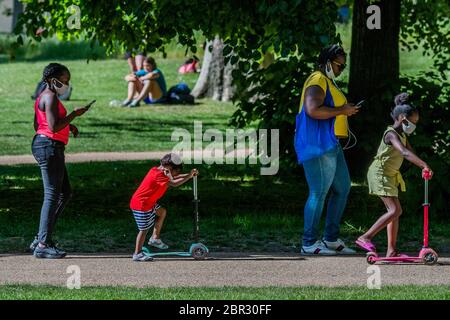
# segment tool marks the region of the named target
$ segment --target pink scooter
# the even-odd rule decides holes
[[[377,262],[409,263],[422,263],[428,265],[432,265],[436,263],[438,259],[437,253],[432,249],[428,247],[428,216],[430,203],[429,205],[428,200],[428,183],[431,178],[431,172],[425,171],[422,176],[425,182],[425,201],[423,205],[424,209],[424,241],[422,249],[420,251],[418,256],[406,257],[379,257],[376,252],[367,252],[367,262],[370,264],[374,264]]]

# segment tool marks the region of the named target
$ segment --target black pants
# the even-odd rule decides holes
[[[64,151],[65,147],[62,142],[56,141],[42,135],[36,135],[33,140],[32,145],[32,153],[38,163],[41,170],[44,190],[44,199],[41,211],[38,239],[42,244],[52,244],[52,234],[57,220],[71,196],[71,188],[65,164],[65,160]]]

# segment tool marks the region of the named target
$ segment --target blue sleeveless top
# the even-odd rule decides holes
[[[298,163],[301,164],[307,161],[321,156],[325,153],[335,148],[339,143],[336,137],[334,128],[335,118],[325,119],[321,120],[312,118],[306,113],[303,96],[307,87],[311,85],[310,83],[311,75],[305,83],[302,96],[302,101],[301,110],[296,117],[296,127],[294,139],[294,145],[297,156]],[[324,105],[328,107],[336,107],[327,81],[325,81],[326,85]]]

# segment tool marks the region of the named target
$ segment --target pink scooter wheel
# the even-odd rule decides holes
[[[429,265],[433,265],[437,263],[438,257],[437,253],[434,250],[430,249],[425,249],[421,251],[420,255],[424,264]]]
[[[367,257],[366,259],[367,263],[372,265],[375,264],[377,256],[377,254],[373,252],[369,252],[367,253]]]

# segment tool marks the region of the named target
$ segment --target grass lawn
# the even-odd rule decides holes
[[[148,287],[144,288],[116,287],[83,287],[78,290],[72,290],[62,287],[48,286],[14,285],[2,285],[0,289],[0,300],[41,300],[45,299],[56,300],[122,300],[126,299],[145,300],[252,300],[380,300],[450,300],[450,286],[384,286],[378,290],[371,290],[364,287],[264,287],[259,288],[233,287],[211,288],[207,287],[195,288],[188,287],[172,288],[160,288]]]
[[[122,77],[128,72],[128,66],[125,60],[112,60],[90,61],[88,65],[85,60],[71,60],[62,62],[70,68],[72,76],[71,80],[74,90],[70,101],[64,102],[69,111],[94,99],[98,100],[88,113],[72,122],[80,129],[80,137],[71,140],[67,148],[67,152],[111,151],[146,151],[169,150],[177,143],[171,141],[171,133],[176,128],[183,128],[193,132],[193,120],[203,121],[204,130],[210,128],[225,129],[230,118],[235,109],[231,103],[221,103],[210,100],[200,100],[197,106],[170,106],[166,105],[148,106],[132,109],[108,106],[110,101],[116,99],[125,100],[128,87]],[[0,155],[30,154],[31,142],[34,132],[33,126],[34,102],[30,98],[42,74],[42,70],[50,61],[23,62],[0,64],[0,106]],[[168,87],[180,82],[186,82],[192,90],[199,74],[178,75],[177,70],[183,59],[156,60],[166,77]]]
[[[111,151],[151,151],[171,149],[176,143],[170,141],[170,135],[174,128],[184,128],[192,132],[194,119],[202,121],[205,128],[225,129],[229,120],[235,109],[231,103],[220,103],[209,100],[199,100],[199,106],[144,106],[133,110],[109,107],[109,101],[117,99],[123,100],[126,96],[126,84],[123,78],[128,71],[128,65],[124,59],[91,60],[88,64],[84,59],[74,60],[73,52],[79,52],[79,57],[86,57],[88,49],[84,43],[69,44],[48,40],[38,48],[22,52],[18,62],[10,63],[0,63],[0,124],[0,155],[30,154],[30,144],[34,133],[33,126],[33,102],[30,98],[42,74],[43,68],[55,57],[61,57],[71,71],[74,90],[71,101],[64,103],[69,111],[94,99],[98,101],[88,113],[74,122],[80,129],[79,139],[72,139],[66,152]],[[176,70],[183,62],[184,50],[174,43],[169,48],[169,59],[158,58],[157,63],[165,75],[169,87],[184,80],[192,90],[198,76],[197,74],[179,75]],[[401,72],[413,75],[429,68],[431,64],[431,58],[423,56],[421,49],[410,52],[400,51],[400,60]],[[342,36],[344,47],[350,52],[351,24],[337,26]],[[348,82],[348,67],[339,80]],[[101,48],[96,48],[97,51],[102,52]]]
[[[308,192],[300,169],[273,177],[263,177],[258,174],[258,168],[245,166],[212,166],[203,165],[199,188],[201,199],[201,236],[211,249],[234,250],[298,251],[304,204]],[[109,107],[110,100],[126,98],[126,84],[122,77],[129,71],[125,60],[109,59],[100,61],[70,60],[63,61],[71,70],[74,89],[72,100],[66,103],[69,110],[93,99],[98,100],[88,113],[73,122],[81,129],[79,138],[71,140],[67,148],[67,153],[95,151],[144,151],[169,150],[177,143],[170,140],[173,128],[184,128],[192,132],[194,119],[202,121],[204,129],[213,128],[224,130],[235,108],[232,104],[201,100],[197,106],[148,106],[132,109]],[[136,228],[128,207],[130,197],[151,165],[155,162],[136,162],[68,164],[75,196],[57,227],[57,238],[68,251],[100,252],[129,251],[133,244]],[[45,66],[52,61],[35,59],[31,62],[0,63],[0,155],[30,154],[33,126],[33,102],[30,98]],[[0,167],[0,250],[12,252],[24,251],[37,229],[42,198],[42,185],[39,169],[34,165]],[[163,201],[170,211],[163,237],[172,246],[185,247],[190,241],[192,208],[190,187],[186,186],[176,190],[170,191]],[[367,228],[384,209],[377,197],[368,197],[366,186],[355,181],[342,226],[342,236],[350,242]],[[417,250],[421,236],[421,208],[419,204],[416,212],[406,213],[402,216],[400,240],[408,249]],[[157,59],[159,66],[165,74],[168,86],[185,80],[192,89],[198,75],[178,76],[177,69],[184,60],[173,54],[170,59]],[[440,223],[431,215],[431,244],[443,251],[450,251],[449,241],[444,238],[450,233],[448,223]],[[418,51],[401,55],[402,72],[415,73],[428,67],[429,63]],[[350,48],[348,27],[341,27],[346,48]],[[385,241],[382,234],[379,241]]]
[[[303,226],[303,207],[308,193],[304,177],[299,172],[282,172],[276,177],[259,175],[259,167],[240,165],[233,166],[201,165],[199,183],[201,240],[215,251],[272,251],[299,252],[300,237]],[[74,193],[73,198],[57,225],[55,236],[63,248],[71,252],[131,252],[136,234],[136,227],[128,206],[131,196],[150,167],[157,163],[149,161],[67,164]],[[24,252],[37,231],[43,191],[39,168],[34,165],[0,166],[0,252]],[[192,228],[192,197],[191,184],[168,190],[161,203],[168,208],[168,215],[162,237],[173,248],[185,249],[190,245]],[[369,227],[384,209],[379,198],[367,195],[367,185],[354,183],[343,220],[341,237],[351,244],[357,236]],[[420,205],[417,212],[404,212],[400,226],[399,249],[415,251],[420,247],[422,230]],[[450,251],[448,236],[450,227],[448,222],[436,220],[431,206],[430,242],[432,247],[441,252]],[[383,231],[376,240],[381,250],[386,239]]]

